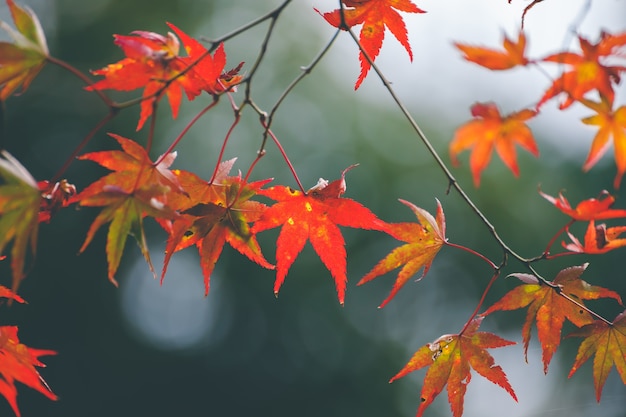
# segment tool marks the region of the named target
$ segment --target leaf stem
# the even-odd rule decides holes
[[[218,99],[214,97],[214,101],[199,112],[184,128],[168,148],[157,160],[154,164],[155,166],[161,163],[166,156],[173,151],[178,144],[191,127],[208,111],[212,108],[218,103]]]
[[[445,240],[445,245],[459,249],[460,249],[478,257],[488,263],[491,268],[497,271],[500,267],[493,262],[485,256],[479,253],[468,247],[453,243],[446,241]]]
[[[118,109],[114,107],[111,107],[109,113],[94,126],[82,140],[67,159],[50,181],[55,182],[59,181],[64,173],[69,167],[74,160],[84,147],[88,144],[95,134],[99,131],[119,113]]]
[[[499,276],[501,271],[501,267],[504,265],[505,261],[498,267],[497,267],[493,275],[487,285],[483,291],[482,295],[476,307],[472,313],[469,319],[465,324],[461,331],[459,332],[459,336],[463,334],[471,323],[478,313],[484,302],[487,294],[494,283]]]
[[[216,177],[225,152],[226,147],[230,137],[235,128],[238,124],[241,118],[240,113],[236,112],[235,118],[233,122],[229,128],[225,137],[222,144],[213,173],[209,182],[209,184],[213,184]]]
[[[297,174],[293,165],[289,159],[285,151],[277,137],[274,134],[271,129],[268,128],[267,124],[263,118],[261,118],[261,123],[279,150],[282,156],[289,168],[299,188],[302,192],[306,194],[306,192]]]
[[[95,83],[82,72],[70,64],[64,61],[49,55],[45,59],[52,64],[56,65],[68,71],[84,82],[87,86],[91,86]],[[93,92],[111,109],[116,109],[121,107],[100,90],[94,89]]]

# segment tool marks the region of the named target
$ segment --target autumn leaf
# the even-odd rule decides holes
[[[171,203],[173,208],[182,212],[172,220],[167,243],[161,280],[163,280],[172,254],[194,244],[198,247],[205,284],[205,296],[209,291],[211,274],[226,242],[231,246],[257,264],[268,269],[275,269],[263,256],[256,237],[251,232],[249,224],[257,220],[267,207],[262,203],[250,200],[270,179],[245,184],[240,176],[232,177],[226,176],[234,160],[221,163],[219,173],[211,184],[186,171],[176,171],[187,193],[180,195]]]
[[[26,90],[45,64],[49,53],[45,37],[40,23],[37,17],[30,8],[18,6],[13,0],[5,0],[11,13],[16,29],[14,29],[4,22],[0,20],[0,27],[8,33],[15,43],[0,42],[0,101],[4,101],[16,91],[22,85],[22,91]]]
[[[110,89],[122,91],[130,91],[144,87],[140,118],[136,130],[141,129],[148,118],[152,115],[155,103],[165,94],[169,101],[173,117],[177,117],[184,91],[190,101],[204,89],[212,93],[225,91],[229,85],[236,83],[239,78],[220,83],[220,77],[226,61],[222,44],[212,58],[207,50],[196,41],[172,24],[168,23],[169,27],[183,40],[183,46],[190,57],[179,57],[180,41],[171,31],[167,36],[145,31],[134,31],[130,36],[114,35],[115,44],[121,47],[127,57],[102,69],[93,71],[93,74],[106,77],[86,88],[90,90]],[[191,64],[196,66],[192,69],[188,68]]]
[[[481,174],[490,161],[492,152],[494,148],[505,164],[517,178],[519,171],[515,147],[516,143],[536,157],[540,154],[531,131],[525,122],[536,115],[536,111],[527,109],[502,117],[495,103],[476,103],[470,108],[474,119],[468,122],[457,129],[453,139],[449,146],[450,154],[453,164],[459,165],[457,156],[461,151],[471,148],[470,165],[475,185],[479,187]]]
[[[4,252],[5,247],[12,241],[11,256],[12,288],[15,292],[24,276],[24,269],[25,261],[29,247],[32,254],[36,253],[41,195],[37,183],[24,166],[5,150],[0,152],[0,178],[4,181],[0,186],[0,254]]]
[[[398,11],[412,13],[426,13],[408,0],[342,0],[343,4],[348,8],[343,9],[343,20],[341,15],[342,9],[338,9],[322,14],[318,9],[314,9],[323,16],[328,23],[337,28],[345,29],[344,24],[349,28],[363,23],[359,37],[359,41],[363,49],[371,59],[375,60],[379,53],[383,42],[385,30],[387,27],[405,49],[411,61],[413,60],[412,50],[409,43],[406,26]],[[366,76],[371,66],[366,57],[360,52],[359,57],[361,72],[354,88],[358,89]]]
[[[607,227],[606,224],[600,224],[596,226],[594,220],[590,220],[584,239],[584,245],[568,230],[567,232],[572,242],[568,244],[562,242],[563,247],[571,252],[593,254],[602,254],[620,247],[626,246],[626,238],[618,239],[617,237],[626,231],[626,226]]]
[[[424,379],[420,396],[421,401],[416,417],[421,417],[426,409],[443,390],[447,384],[448,399],[454,417],[459,417],[463,414],[464,397],[467,386],[471,379],[470,367],[479,374],[493,383],[503,388],[517,401],[516,395],[501,367],[495,364],[493,357],[488,353],[486,349],[503,347],[516,344],[491,333],[477,331],[484,317],[476,317],[462,334],[454,335],[444,335],[436,340],[421,347],[413,356],[403,369],[390,380],[390,383],[412,372],[425,367],[429,367]]]
[[[606,152],[610,144],[610,139],[613,138],[615,160],[618,172],[614,180],[613,188],[618,189],[623,175],[626,170],[626,106],[622,106],[613,111],[613,101],[601,95],[601,102],[595,102],[581,98],[581,103],[598,113],[596,115],[584,118],[582,122],[588,125],[598,126],[599,128],[597,133],[593,140],[589,153],[583,167],[584,172],[590,170]]]
[[[158,185],[169,188],[174,191],[184,192],[173,172],[169,168],[177,156],[175,151],[162,158],[160,157],[161,162],[155,166],[144,147],[132,140],[109,132],[109,135],[118,142],[122,150],[113,150],[93,152],[79,156],[79,160],[90,160],[114,172],[110,173],[91,184],[69,201],[75,202],[99,194],[105,186],[113,186],[126,193],[130,193],[139,188],[146,186]]]
[[[560,192],[558,198],[553,197],[539,190],[539,194],[568,216],[577,221],[586,221],[626,217],[626,210],[622,209],[610,209],[615,202],[615,198],[605,190],[602,191],[598,199],[592,198],[582,201],[573,209],[568,201]]]
[[[171,23],[167,23],[183,43],[187,56],[178,59],[189,69],[185,77],[181,77],[181,82],[190,100],[198,95],[203,91],[213,95],[221,94],[226,91],[233,91],[234,87],[244,78],[239,73],[244,63],[242,62],[236,67],[228,71],[224,72],[226,61],[226,56],[223,43],[218,44],[213,56],[210,55],[208,50],[199,42],[195,39],[189,36]]]
[[[381,304],[378,308],[383,308],[409,279],[421,269],[423,270],[420,280],[426,275],[432,264],[434,258],[446,241],[445,232],[445,217],[440,203],[437,199],[437,207],[436,220],[431,214],[407,201],[399,200],[413,211],[420,223],[405,223],[389,224],[388,233],[407,244],[396,248],[391,252],[363,277],[357,285],[363,284],[377,277],[402,266],[395,283],[390,294]]]
[[[526,39],[525,34],[521,31],[519,32],[517,43],[505,36],[503,42],[504,51],[464,44],[455,42],[454,46],[461,50],[465,54],[464,59],[492,70],[504,70],[512,68],[516,66],[526,66],[530,61],[525,57]]]
[[[46,366],[39,360],[39,356],[52,355],[56,355],[55,351],[30,348],[20,342],[18,336],[18,328],[15,326],[0,326],[0,394],[5,397],[18,417],[21,415],[17,404],[17,389],[15,383],[16,381],[36,390],[51,400],[56,400],[57,398],[40,375],[35,367],[42,367]]]
[[[329,270],[335,281],[339,302],[344,303],[346,284],[346,257],[345,242],[338,226],[344,226],[372,230],[385,230],[386,224],[379,219],[368,209],[354,200],[341,197],[346,191],[345,174],[353,165],[342,172],[341,179],[329,183],[322,179],[312,188],[305,193],[285,186],[273,186],[258,193],[278,202],[267,209],[255,223],[252,228],[253,234],[280,226],[282,227],[277,240],[276,267],[277,274],[273,290],[277,294],[291,266],[308,240],[324,264]]]
[[[0,285],[0,298],[7,298],[7,299],[16,301],[20,303],[25,303],[25,300],[14,292],[9,289],[5,287]]]
[[[542,61],[570,65],[571,69],[563,72],[561,76],[555,80],[537,104],[537,108],[541,107],[548,100],[562,93],[568,95],[559,106],[560,110],[567,108],[576,101],[582,100],[588,92],[596,90],[602,96],[613,102],[615,93],[613,87],[613,83],[619,83],[620,77],[620,72],[626,70],[624,66],[613,66],[601,64],[613,55],[618,56],[620,50],[626,46],[626,33],[612,35],[606,32],[602,32],[600,39],[595,45],[581,36],[578,36],[581,54],[570,52],[561,52],[545,57]]]
[[[616,317],[612,324],[607,323],[601,320],[596,320],[592,323],[586,325],[574,332],[568,335],[568,337],[583,337],[585,338],[579,347],[575,362],[572,367],[568,376],[571,377],[594,353],[593,370],[593,375],[597,401],[600,402],[602,390],[608,376],[612,367],[615,366],[624,384],[626,384],[626,310]]]
[[[608,297],[613,298],[622,303],[620,296],[613,291],[600,287],[591,285],[579,278],[589,264],[566,268],[560,271],[554,280],[547,285],[541,282],[533,275],[520,273],[510,274],[524,283],[510,291],[482,314],[487,315],[495,311],[512,310],[529,307],[522,330],[525,357],[527,361],[527,352],[530,340],[532,322],[536,321],[538,336],[542,349],[542,360],[546,374],[549,363],[560,343],[562,326],[566,318],[578,327],[588,324],[593,321],[592,316],[571,300],[583,306],[583,300],[589,300]]]
[[[124,151],[110,151],[94,152],[80,156],[79,159],[94,161],[105,167],[114,171],[91,184],[80,193],[72,198],[71,202],[77,202],[82,206],[104,207],[91,226],[79,252],[83,252],[92,240],[97,230],[106,223],[111,222],[107,237],[106,249],[108,265],[108,278],[113,284],[118,285],[114,277],[120,262],[127,236],[130,234],[134,236],[153,274],[154,270],[148,253],[143,227],[143,219],[146,215],[157,218],[172,218],[173,212],[166,204],[166,193],[183,192],[174,174],[168,169],[176,157],[175,153],[167,154],[156,167],[150,159],[145,149],[132,140],[116,135],[110,134],[122,147]]]

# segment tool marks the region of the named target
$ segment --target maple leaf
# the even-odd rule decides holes
[[[344,170],[341,175],[341,179],[330,182],[320,179],[317,185],[305,193],[285,186],[276,186],[263,190],[258,193],[278,202],[268,208],[254,224],[252,228],[252,234],[283,225],[277,239],[276,264],[276,276],[274,291],[277,295],[289,269],[308,240],[334,279],[339,302],[344,303],[346,284],[346,257],[345,242],[338,226],[344,226],[363,229],[384,231],[387,224],[377,218],[370,210],[354,200],[341,197],[346,191],[345,173],[355,165]]]
[[[132,140],[116,135],[110,134],[122,147],[124,151],[110,151],[94,152],[80,156],[79,159],[91,160],[114,171],[91,184],[77,195],[71,198],[70,202],[77,202],[82,206],[104,207],[92,224],[79,252],[83,252],[92,240],[96,232],[102,225],[111,222],[107,237],[106,249],[108,265],[108,279],[117,286],[114,276],[120,263],[126,239],[129,234],[134,236],[153,274],[154,269],[150,260],[143,229],[143,218],[147,215],[157,218],[171,218],[174,212],[166,206],[166,192],[182,192],[174,174],[168,169],[176,157],[175,153],[167,154],[157,166],[152,163],[145,149]]]
[[[565,296],[582,305],[584,300],[589,300],[608,297],[613,298],[622,303],[620,296],[613,291],[600,287],[591,285],[579,278],[589,264],[566,268],[560,271],[552,282],[549,282],[552,286],[541,283],[534,275],[519,273],[509,275],[519,279],[524,283],[511,290],[482,314],[487,315],[495,311],[512,310],[529,307],[522,330],[525,357],[527,361],[527,352],[530,340],[532,322],[536,321],[538,337],[542,347],[542,360],[546,374],[549,363],[560,343],[562,326],[566,318],[578,327],[591,323],[593,320],[590,314],[571,301],[564,297]]]
[[[228,71],[223,72],[226,64],[226,56],[223,43],[218,44],[213,56],[210,55],[205,47],[195,39],[189,36],[171,23],[167,23],[179,38],[183,44],[188,56],[179,58],[186,68],[190,68],[186,77],[182,77],[181,81],[187,94],[190,99],[198,95],[203,91],[213,95],[221,94],[226,91],[233,91],[234,87],[244,78],[238,74],[244,63],[242,62],[236,67]]]
[[[526,39],[524,33],[520,31],[518,37],[517,43],[505,36],[503,42],[504,51],[496,50],[488,48],[469,45],[455,42],[454,46],[461,50],[465,54],[464,59],[492,70],[504,70],[512,68],[516,66],[526,66],[530,61],[525,57]]]
[[[348,9],[338,9],[326,13],[322,13],[315,9],[331,25],[338,28],[345,29],[344,24],[349,28],[363,23],[359,37],[359,41],[363,49],[371,59],[375,60],[379,53],[384,39],[385,28],[388,28],[405,49],[411,61],[413,57],[407,34],[406,26],[401,16],[396,10],[411,13],[426,13],[409,0],[341,0]],[[361,72],[354,89],[358,89],[366,76],[371,66],[366,57],[360,52],[359,57]],[[341,15],[343,11],[343,20]]]
[[[587,93],[594,90],[612,102],[614,97],[613,83],[620,83],[620,72],[626,70],[625,66],[610,66],[600,63],[601,59],[605,59],[613,54],[617,56],[617,52],[626,45],[626,33],[612,35],[606,32],[602,32],[599,42],[594,44],[581,36],[577,36],[582,54],[578,54],[571,52],[562,52],[545,57],[542,61],[571,65],[572,69],[564,72],[560,77],[556,79],[537,104],[537,109],[548,100],[562,93],[568,94],[565,99],[559,106],[560,110],[570,106],[573,102],[582,100]]]
[[[181,215],[175,217],[170,226],[165,229],[169,231],[161,280],[163,280],[172,254],[194,244],[198,247],[205,284],[205,296],[209,291],[211,274],[226,242],[242,254],[263,267],[270,269],[275,269],[263,256],[257,240],[250,230],[249,223],[256,221],[267,207],[263,204],[249,199],[271,180],[264,180],[251,183],[244,183],[240,176],[230,177],[226,176],[234,160],[221,163],[220,173],[211,184],[190,173],[183,171],[176,171],[187,192],[186,196],[179,196],[172,206],[181,211]]]
[[[7,288],[1,285],[0,286],[0,298],[6,298],[10,300],[14,300],[20,303],[25,303],[25,300],[14,292]]]
[[[601,198],[591,198],[580,202],[575,209],[571,207],[569,201],[559,192],[558,199],[546,194],[539,190],[539,194],[564,213],[569,216],[574,220],[581,221],[585,221],[626,217],[626,210],[622,209],[613,209],[609,208],[615,203],[615,198],[604,189],[600,194]]]
[[[16,381],[36,390],[51,400],[56,400],[57,398],[40,375],[35,367],[42,367],[46,366],[39,360],[39,356],[50,355],[55,355],[56,351],[30,348],[20,342],[18,336],[18,328],[15,326],[0,326],[0,394],[5,397],[18,417],[21,415],[17,404],[17,389],[15,385]]]
[[[0,42],[0,101],[4,101],[16,91],[22,85],[22,91],[26,90],[45,64],[49,53],[45,37],[40,23],[37,17],[30,8],[18,6],[13,0],[6,0],[17,30],[0,20],[0,27],[6,31],[15,43]]]
[[[514,145],[517,143],[536,157],[540,154],[531,131],[525,122],[537,114],[534,110],[526,109],[502,117],[495,103],[488,103],[475,103],[471,108],[471,112],[474,118],[457,129],[449,147],[450,154],[453,164],[458,165],[457,154],[466,149],[471,148],[470,166],[475,186],[479,186],[481,173],[487,166],[490,161],[492,152],[494,148],[505,164],[513,173],[516,177],[519,176],[519,169]]]
[[[470,367],[483,377],[506,390],[516,402],[516,395],[501,367],[496,364],[493,358],[485,349],[502,347],[516,344],[491,333],[477,331],[484,317],[476,317],[462,334],[452,335],[444,335],[433,342],[425,345],[418,349],[404,368],[389,381],[392,382],[412,372],[428,366],[420,396],[421,400],[416,417],[422,416],[425,410],[442,391],[447,384],[448,399],[454,417],[460,417],[463,412],[464,397],[467,386],[471,379]]]
[[[606,224],[600,224],[596,226],[594,220],[590,220],[584,239],[584,246],[568,229],[567,234],[573,242],[568,244],[562,242],[563,247],[571,252],[593,254],[601,254],[626,245],[626,239],[617,239],[618,236],[626,231],[626,226],[607,227]]]
[[[600,127],[594,138],[587,158],[583,166],[583,170],[587,171],[591,169],[606,152],[610,144],[609,140],[613,138],[615,160],[618,172],[614,180],[613,185],[615,189],[619,188],[622,176],[626,170],[626,106],[622,106],[615,110],[612,109],[613,105],[613,101],[601,95],[601,102],[595,102],[581,98],[580,102],[598,113],[596,115],[584,118],[582,122],[588,125],[594,125]]]
[[[623,381],[626,385],[626,310],[616,317],[614,321],[610,324],[600,320],[596,320],[592,323],[586,325],[574,332],[569,334],[568,337],[583,337],[585,338],[579,347],[575,362],[572,367],[568,376],[571,377],[579,368],[583,364],[595,353],[593,364],[593,375],[597,401],[600,402],[602,390],[611,369],[614,365]]]
[[[144,87],[140,118],[136,130],[141,129],[148,118],[152,115],[155,101],[160,99],[164,93],[167,97],[175,119],[182,100],[183,90],[190,101],[203,90],[215,93],[226,91],[230,85],[234,84],[240,80],[231,74],[228,81],[220,82],[221,72],[225,64],[225,54],[221,43],[213,58],[199,43],[172,24],[167,24],[183,41],[183,46],[190,57],[179,57],[180,40],[171,32],[164,36],[153,32],[141,31],[133,31],[130,36],[114,35],[115,44],[121,47],[127,57],[92,73],[106,77],[86,88],[90,90],[99,90],[108,89],[129,91]],[[193,64],[195,68],[187,68]]]
[[[8,152],[3,150],[0,154],[0,177],[4,182],[0,187],[0,253],[2,253],[9,242],[13,241],[11,251],[12,287],[15,292],[24,276],[24,265],[29,245],[30,251],[35,256],[37,243],[41,194],[37,184],[29,172]]]
[[[389,296],[380,304],[379,308],[383,308],[408,281],[413,275],[423,268],[422,274],[418,281],[426,275],[430,268],[434,258],[446,241],[445,232],[445,217],[440,203],[437,199],[437,207],[436,220],[431,214],[407,201],[399,199],[399,201],[411,209],[418,219],[420,223],[407,223],[389,224],[388,233],[407,244],[394,249],[369,272],[361,279],[357,285],[363,284],[377,277],[402,266]]]
[[[90,160],[114,172],[108,174],[88,186],[77,195],[69,199],[71,203],[99,194],[105,186],[113,186],[126,193],[131,193],[138,188],[148,185],[158,185],[167,187],[174,191],[184,192],[183,191],[176,177],[169,168],[178,154],[173,152],[165,156],[158,165],[154,165],[144,147],[132,140],[109,132],[109,136],[116,140],[122,148],[122,151],[113,150],[93,152],[79,156],[79,160]]]

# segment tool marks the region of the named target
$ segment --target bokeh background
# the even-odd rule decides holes
[[[60,399],[55,403],[22,386],[17,400],[24,417],[197,416],[413,416],[418,406],[423,370],[391,384],[387,383],[419,347],[446,333],[457,333],[472,312],[492,272],[481,260],[451,248],[442,250],[425,280],[408,284],[385,309],[376,309],[395,281],[392,273],[358,288],[355,283],[398,242],[380,233],[343,229],[348,248],[348,288],[345,307],[338,304],[333,281],[309,245],[291,269],[277,299],[272,292],[274,273],[259,268],[227,246],[211,279],[211,292],[205,299],[197,255],[193,248],[174,254],[163,286],[153,279],[136,245],[129,239],[118,275],[119,289],[107,282],[103,229],[83,255],[76,255],[98,210],[69,208],[41,227],[38,255],[19,292],[29,303],[1,309],[0,323],[20,325],[20,339],[29,346],[57,350],[59,355],[43,358],[48,367],[41,372]],[[357,162],[361,165],[347,174],[347,197],[357,199],[387,221],[415,221],[411,212],[397,201],[399,197],[434,212],[437,197],[446,211],[449,240],[471,247],[498,262],[501,255],[487,231],[455,193],[446,194],[446,180],[373,73],[356,93],[352,87],[358,75],[357,49],[344,32],[319,66],[289,95],[276,114],[273,127],[307,188],[320,178],[337,179],[344,168]],[[532,105],[550,83],[544,74],[529,68],[495,74],[462,60],[452,41],[498,46],[504,33],[515,38],[526,1],[453,0],[445,2],[426,0],[416,3],[429,13],[405,17],[415,58],[413,62],[388,32],[378,63],[444,160],[455,128],[470,118],[469,107],[475,101],[496,101],[504,114]],[[521,178],[515,179],[496,157],[483,175],[481,188],[472,187],[466,155],[454,174],[512,248],[525,256],[538,255],[566,219],[537,194],[537,186],[553,196],[563,189],[574,203],[610,188],[616,171],[611,152],[586,175],[580,170],[595,131],[578,120],[591,112],[576,105],[566,112],[557,112],[555,99],[530,123],[541,151],[540,160],[520,151]],[[274,9],[281,1],[158,0],[32,0],[26,3],[41,17],[52,54],[86,72],[122,58],[110,35],[142,30],[166,33],[168,20],[193,36],[219,37]],[[567,380],[579,340],[565,340],[544,376],[535,332],[525,364],[521,345],[490,351],[509,377],[520,401],[516,404],[504,391],[474,374],[465,398],[466,416],[583,417],[624,417],[626,390],[614,369],[608,378],[600,405],[595,402],[590,362]],[[51,178],[90,129],[107,113],[95,95],[83,91],[81,82],[57,67],[47,66],[26,94],[7,100],[3,144],[39,179]],[[295,0],[280,17],[252,87],[252,97],[261,108],[269,111],[285,88],[327,43],[334,31],[312,8],[326,11],[338,7],[335,0]],[[595,42],[600,30],[624,31],[625,1],[552,0],[538,4],[526,17],[530,56],[539,57],[576,43],[571,24]],[[226,99],[193,127],[179,146],[176,167],[210,178],[219,148],[234,117]],[[626,295],[623,250],[596,257],[566,257],[536,265],[550,279],[563,267],[591,262],[583,278]],[[235,168],[246,171],[263,137],[257,115],[248,109],[233,134],[225,158],[238,157]],[[157,157],[210,98],[183,103],[179,119],[172,122],[167,104],[160,107],[153,157]],[[229,68],[245,60],[244,71],[253,65],[268,27],[267,22],[225,43]],[[107,131],[145,142],[148,128],[135,133],[138,108],[127,109],[91,141],[85,151],[117,148]],[[524,312],[494,313],[482,327],[519,343]],[[275,178],[275,183],[296,186],[276,149],[270,145],[253,178]],[[75,161],[64,175],[80,189],[107,172],[89,161]],[[149,219],[146,224],[154,264],[160,268],[166,235]],[[503,276],[487,297],[487,306],[518,283]],[[424,414],[430,417],[451,415],[444,392]],[[273,262],[276,229],[259,235],[266,257]],[[588,303],[611,319],[621,311],[615,301]],[[13,414],[5,401],[0,399],[0,417]],[[521,265],[511,262],[504,274],[523,271]],[[2,265],[2,284],[10,285],[7,264]],[[625,90],[621,86],[616,101],[624,105]],[[0,16],[10,22],[6,5],[1,5]],[[545,67],[555,77],[559,67]],[[119,100],[137,96],[111,94]]]

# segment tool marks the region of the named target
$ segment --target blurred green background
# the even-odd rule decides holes
[[[482,261],[456,249],[444,248],[424,281],[408,283],[385,309],[376,309],[394,283],[394,272],[358,288],[355,282],[399,242],[379,233],[342,228],[348,247],[348,288],[345,307],[338,305],[333,280],[309,244],[293,265],[277,299],[272,293],[274,272],[261,269],[227,246],[211,279],[211,292],[205,299],[197,254],[193,248],[174,254],[163,286],[153,279],[134,241],[130,237],[117,277],[119,289],[107,282],[103,229],[83,255],[76,255],[98,210],[69,208],[60,212],[50,224],[41,226],[37,257],[19,291],[29,304],[2,308],[1,324],[18,324],[23,344],[57,351],[41,372],[60,399],[55,403],[22,386],[17,400],[24,417],[199,416],[413,416],[418,406],[423,370],[392,384],[387,383],[419,347],[446,333],[457,333],[471,314],[492,272]],[[357,199],[387,221],[415,221],[413,214],[396,199],[403,198],[434,213],[438,197],[446,213],[449,240],[472,248],[499,262],[501,253],[488,232],[455,193],[446,194],[447,182],[372,72],[359,91],[352,91],[358,72],[357,52],[345,33],[325,59],[287,98],[276,114],[273,127],[307,188],[321,177],[333,181],[349,164],[361,164],[347,174],[347,197]],[[455,128],[469,118],[469,106],[475,101],[499,100],[503,114],[531,104],[548,85],[545,77],[527,78],[530,69],[495,75],[463,61],[450,43],[455,39],[495,46],[501,42],[501,27],[518,25],[522,5],[504,10],[483,1],[473,6],[486,11],[481,33],[474,22],[460,28],[456,23],[467,17],[460,0],[451,5],[419,3],[429,14],[407,18],[415,60],[412,64],[389,32],[378,62],[411,112],[447,163],[447,147]],[[581,115],[549,111],[530,123],[542,153],[538,161],[520,151],[521,178],[515,179],[497,158],[487,167],[478,190],[472,186],[466,157],[454,174],[511,247],[526,257],[539,255],[548,241],[567,220],[536,193],[538,185],[554,196],[562,189],[573,204],[611,186],[615,171],[612,152],[586,175],[580,169],[594,131],[576,120]],[[29,4],[42,19],[52,54],[87,72],[123,58],[110,35],[142,30],[166,33],[168,20],[195,37],[218,38],[274,8],[280,1],[36,0]],[[578,340],[565,340],[544,377],[535,332],[526,365],[520,345],[491,351],[506,372],[520,400],[516,404],[503,390],[474,375],[465,399],[465,416],[624,417],[626,391],[616,372],[612,370],[599,405],[595,403],[590,362],[569,381],[566,376],[575,356]],[[52,177],[88,131],[106,114],[106,108],[94,95],[83,91],[81,82],[59,68],[48,65],[24,95],[7,100],[3,144],[38,180]],[[252,99],[268,112],[285,88],[326,44],[333,31],[312,9],[331,10],[336,1],[294,1],[280,18],[252,86]],[[209,179],[234,113],[225,99],[184,136],[175,165]],[[563,267],[591,262],[583,278],[626,295],[623,250],[600,256],[565,257],[536,266],[550,280]],[[234,168],[247,171],[263,136],[257,115],[247,108],[229,143],[224,159],[238,158]],[[172,121],[168,104],[160,107],[153,155],[156,159],[210,98],[203,95],[191,103],[184,101],[178,120]],[[546,15],[586,3],[554,0],[529,14],[527,28],[534,42],[560,45],[568,36],[567,21],[547,34]],[[267,22],[227,42],[228,69],[245,60],[244,71],[252,67],[268,27]],[[146,142],[147,128],[135,133],[138,108],[127,109],[92,140],[84,151],[118,148],[106,131]],[[276,149],[271,144],[252,178],[274,178],[274,184],[296,185]],[[483,323],[483,328],[519,342],[525,311],[495,314]],[[64,175],[80,189],[107,172],[92,162],[76,160]],[[150,220],[145,221],[154,264],[159,271],[167,235]],[[525,270],[513,261],[487,297],[487,306],[518,283],[504,275]],[[624,1],[592,9],[590,16],[624,16]],[[267,259],[273,261],[277,229],[258,236]],[[588,304],[611,319],[622,310],[614,301]],[[449,416],[445,392],[424,415]],[[5,401],[0,399],[0,417],[13,414]],[[3,284],[10,285],[7,262],[2,265]],[[137,97],[138,93],[110,95],[117,99]],[[5,5],[0,10],[3,21],[10,21]],[[623,87],[616,100],[624,104]]]

